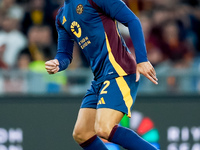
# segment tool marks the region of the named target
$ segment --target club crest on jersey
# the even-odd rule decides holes
[[[76,7],[76,11],[78,14],[82,14],[84,9],[82,4],[80,4]]]

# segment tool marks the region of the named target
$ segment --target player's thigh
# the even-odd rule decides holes
[[[115,125],[119,124],[119,123],[123,117],[124,115],[124,113],[120,112],[120,111],[108,108],[99,108],[101,109],[97,109],[97,113],[95,123],[95,130],[97,134],[98,135],[103,138],[108,139],[109,135],[110,135],[110,133]]]
[[[79,111],[76,123],[75,124],[74,130],[73,132],[73,136],[75,140],[79,143],[82,143],[96,134],[95,131],[94,127],[96,115],[96,109],[90,108],[81,108]]]
[[[84,133],[92,131],[94,131],[94,127],[96,112],[97,102],[98,100],[96,95],[98,94],[94,91],[98,90],[96,89],[96,85],[94,81],[93,81],[91,85],[90,89],[87,90],[87,92],[84,97],[79,112],[75,126],[74,130],[76,134],[77,133]]]
[[[131,110],[136,98],[136,95],[138,86],[138,82],[135,82],[136,78],[135,74],[132,74],[127,76],[115,78],[116,79],[107,80],[103,83],[99,93],[97,108],[97,115],[95,125],[95,129],[98,135],[103,137],[106,138],[109,136],[110,132],[115,125],[119,123],[123,116],[125,114],[130,117],[131,117]]]

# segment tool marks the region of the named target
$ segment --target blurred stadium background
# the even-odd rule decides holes
[[[59,8],[62,4],[64,0],[0,0],[0,150],[80,150],[78,146],[73,140],[71,136],[73,128],[82,98],[92,79],[92,74],[86,60],[76,44],[74,48],[74,59],[68,70],[59,73],[51,76],[46,73],[44,67],[44,62],[54,57],[56,53],[56,47],[57,35],[54,24],[56,13]],[[142,76],[141,78],[138,96],[133,109],[133,117],[129,119],[125,117],[120,124],[133,129],[146,140],[163,150],[200,150],[200,39],[200,0],[123,0],[136,15],[140,18],[144,33],[149,59],[155,67],[159,81],[159,85],[154,85]],[[119,24],[119,27],[128,47],[133,49],[127,28]],[[117,146],[105,141],[110,150],[117,150],[122,149]]]

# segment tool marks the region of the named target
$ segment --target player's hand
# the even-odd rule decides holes
[[[158,80],[156,76],[156,72],[155,72],[154,68],[149,61],[148,62],[144,62],[137,64],[136,73],[136,82],[138,82],[140,78],[140,74],[142,74],[146,77],[152,82],[155,84],[158,84]]]
[[[49,74],[54,74],[58,72],[59,70],[59,61],[56,59],[52,60],[50,60],[45,63],[45,68]]]

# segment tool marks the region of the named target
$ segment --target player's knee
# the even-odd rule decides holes
[[[95,131],[98,136],[105,139],[108,139],[110,133],[110,129],[109,126],[105,125],[102,125],[98,123],[96,123],[95,126]]]
[[[83,143],[96,134],[94,130],[91,130],[87,131],[89,130],[85,130],[82,128],[76,128],[73,130],[73,134],[72,135],[75,141],[80,144]]]
[[[84,142],[84,138],[83,134],[80,129],[75,128],[73,131],[73,134],[72,135],[74,139],[77,143],[82,143],[83,140]]]

